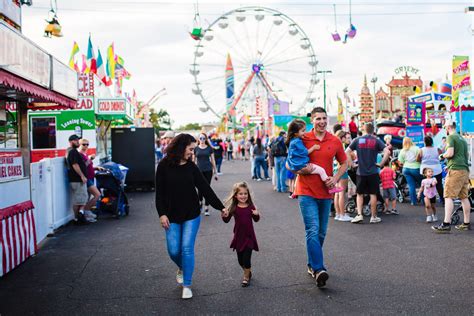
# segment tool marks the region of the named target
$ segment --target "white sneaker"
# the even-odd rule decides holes
[[[432,218],[433,222],[437,222],[438,221],[438,217],[434,214],[433,213]]]
[[[94,223],[98,221],[96,219],[91,217],[85,216],[86,221],[90,223]]]
[[[183,287],[182,294],[182,299],[189,299],[193,297],[192,290],[188,287]]]
[[[339,221],[345,222],[349,222],[352,221],[352,216],[351,218],[348,214],[344,214],[344,215],[339,217]]]
[[[89,210],[84,210],[84,214],[86,217],[90,217],[94,219],[98,218],[97,217],[97,215],[91,211]]]
[[[428,215],[426,218],[426,222],[428,223],[432,223],[433,222],[433,218],[432,215]]]
[[[223,175],[223,173],[222,172],[218,172],[217,175]]]
[[[339,221],[340,219],[340,215],[336,214],[334,218],[335,221]]]
[[[210,216],[210,214],[208,210],[205,210],[204,215],[206,216]]]
[[[371,223],[379,223],[381,222],[381,218],[377,217],[371,217],[370,222]]]
[[[351,223],[359,223],[363,222],[364,218],[363,219],[363,215],[359,214],[361,215],[356,215],[351,221]]]
[[[179,285],[182,285],[183,283],[183,274],[182,270],[178,269],[177,273],[176,274],[176,280]]]

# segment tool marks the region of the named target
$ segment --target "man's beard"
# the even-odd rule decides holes
[[[76,149],[79,148],[79,145],[73,144],[72,143],[72,148]]]

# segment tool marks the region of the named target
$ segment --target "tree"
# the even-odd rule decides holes
[[[150,121],[154,128],[156,133],[160,131],[167,130],[171,130],[171,128],[172,122],[169,114],[166,110],[162,109],[159,109],[157,113],[154,108],[150,108],[149,113],[149,115]]]
[[[201,125],[198,123],[189,123],[187,124],[182,126],[177,129],[179,130],[199,130],[201,129]]]

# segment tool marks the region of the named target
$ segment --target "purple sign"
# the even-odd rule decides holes
[[[423,125],[425,121],[425,116],[426,112],[425,103],[423,102],[408,102],[407,104],[407,108],[406,119],[407,125]]]
[[[269,116],[274,115],[288,115],[289,113],[289,103],[285,101],[278,100],[272,99],[268,99],[268,114]]]

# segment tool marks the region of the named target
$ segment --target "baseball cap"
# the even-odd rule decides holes
[[[74,134],[69,137],[69,141],[79,140],[81,138],[75,134]]]

